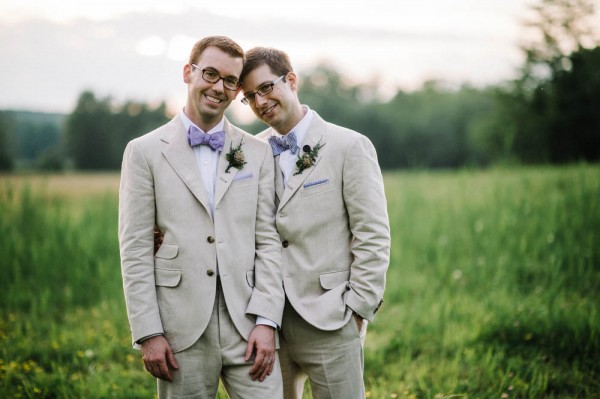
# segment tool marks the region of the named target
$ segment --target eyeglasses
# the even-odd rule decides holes
[[[285,78],[284,74],[277,79],[269,83],[263,84],[265,85],[260,86],[256,92],[249,93],[245,93],[243,98],[241,100],[242,103],[247,105],[254,102],[256,98],[256,94],[263,97],[273,91],[274,86],[280,81]]]
[[[241,85],[238,79],[234,77],[223,77],[219,75],[216,71],[212,69],[200,68],[195,64],[191,64],[192,67],[199,69],[202,73],[202,78],[207,82],[214,84],[218,82],[219,80],[223,80],[223,86],[227,89],[232,91],[236,91]]]

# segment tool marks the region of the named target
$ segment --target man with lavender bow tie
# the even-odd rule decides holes
[[[249,105],[256,116],[270,127],[257,136],[271,144],[274,159],[277,212],[276,221],[281,238],[283,278],[286,300],[280,337],[281,341],[280,358],[283,377],[285,399],[300,399],[308,377],[314,399],[364,399],[362,343],[365,337],[367,321],[372,321],[382,302],[390,251],[390,232],[383,181],[375,150],[369,139],[360,133],[324,121],[316,112],[301,104],[298,95],[299,80],[286,53],[275,49],[259,47],[248,51],[242,75],[244,97],[241,102]]]
[[[188,62],[183,69],[183,81],[187,84],[188,94],[185,108],[167,124],[128,143],[123,159],[119,203],[119,235],[122,273],[127,309],[134,347],[141,348],[145,369],[158,379],[159,398],[182,397],[215,398],[220,379],[232,398],[282,398],[282,383],[277,351],[277,329],[281,324],[284,302],[281,271],[281,246],[274,222],[275,217],[274,168],[270,146],[230,124],[223,113],[240,90],[239,78],[244,63],[244,53],[238,44],[226,37],[212,36],[201,40],[194,45]],[[162,243],[154,256],[154,226],[163,233]]]

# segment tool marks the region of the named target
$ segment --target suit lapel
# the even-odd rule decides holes
[[[227,120],[225,120],[224,130],[226,131],[224,145],[218,160],[217,172],[215,178],[214,207],[218,204],[233,181],[238,169],[234,167],[230,168],[228,173],[225,172],[229,164],[226,158],[226,154],[229,152],[231,147],[235,147],[239,145],[243,137],[241,133],[233,128]],[[242,143],[242,152],[244,149]]]
[[[289,176],[287,185],[280,200],[279,209],[283,207],[300,187],[308,177],[315,169],[325,154],[327,146],[325,145],[320,149],[314,165],[306,169],[301,174],[295,174],[297,169],[296,167],[294,168],[291,176]],[[326,144],[324,138],[325,130],[325,124],[321,122],[320,118],[315,114],[315,118],[309,127],[304,140],[299,150],[301,156],[303,153],[303,146],[308,145],[312,148],[321,141],[321,144]]]
[[[205,208],[209,214],[211,213],[207,191],[204,185],[196,162],[196,158],[193,149],[188,145],[185,129],[183,124],[177,115],[168,126],[168,130],[161,140],[169,145],[162,151],[166,159],[191,192]]]
[[[283,196],[284,190],[284,184],[283,173],[280,166],[278,157],[274,157],[275,171],[275,189],[277,197],[280,201]]]

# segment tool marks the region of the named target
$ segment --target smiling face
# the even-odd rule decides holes
[[[256,116],[262,121],[272,127],[280,134],[287,134],[303,117],[303,111],[297,95],[297,77],[294,72],[290,72],[285,75],[285,78],[274,85],[272,91],[262,97],[256,93],[255,97],[255,101],[249,104]],[[267,64],[262,64],[247,74],[244,78],[243,89],[244,93],[254,93],[260,88],[277,80],[279,76],[273,73]]]
[[[194,62],[199,68],[192,67],[189,63],[184,66],[184,82],[188,84],[188,96],[184,113],[199,127],[205,131],[209,130],[221,120],[226,109],[235,98],[239,90],[233,91],[224,88],[222,78],[215,83],[210,83],[202,78],[202,69],[212,70],[222,77],[230,77],[239,78],[243,67],[243,59],[229,55],[216,47],[207,47]]]

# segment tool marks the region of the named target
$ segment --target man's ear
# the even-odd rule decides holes
[[[290,71],[286,76],[286,80],[289,81],[291,89],[296,92],[298,91],[298,77],[295,73],[294,71]]]
[[[191,79],[191,77],[190,77],[192,69],[190,65],[188,64],[186,64],[183,69],[183,81],[186,83],[190,83]]]

